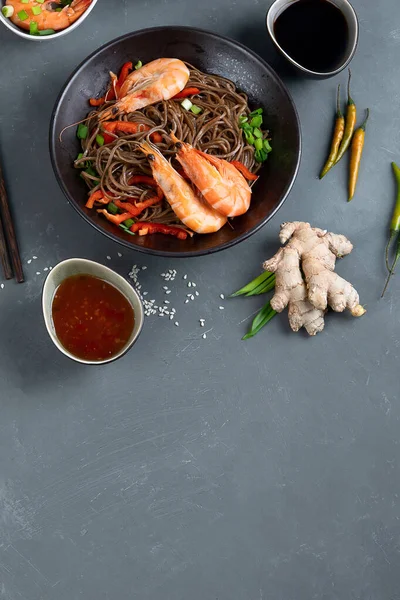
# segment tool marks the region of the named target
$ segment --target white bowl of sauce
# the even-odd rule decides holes
[[[72,258],[64,261],[55,266],[46,278],[42,294],[42,305],[44,318],[47,330],[53,342],[62,353],[74,361],[89,365],[96,365],[109,363],[123,356],[135,343],[142,329],[144,318],[144,313],[142,303],[136,291],[123,277],[104,265],[86,259]]]

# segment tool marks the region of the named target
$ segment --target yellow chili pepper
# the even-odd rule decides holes
[[[340,144],[343,138],[344,132],[344,117],[340,109],[340,85],[339,83],[337,93],[337,103],[336,118],[334,130],[331,145],[330,152],[327,160],[320,174],[319,178],[322,179],[326,174],[334,165],[337,157]]]
[[[350,161],[349,184],[349,192],[348,201],[351,201],[354,195],[355,191],[363,149],[365,138],[365,128],[369,115],[369,109],[367,109],[365,119],[361,126],[354,133],[352,140]]]
[[[351,72],[349,68],[348,89],[348,98],[346,115],[344,135],[340,145],[336,159],[335,164],[339,162],[348,148],[350,144],[356,122],[356,106],[350,94],[350,90]]]

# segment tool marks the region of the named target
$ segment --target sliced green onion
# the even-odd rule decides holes
[[[252,117],[254,116],[263,114],[263,109],[261,108],[259,108],[251,112],[249,116]]]
[[[250,126],[259,128],[262,125],[263,119],[261,115],[257,115],[252,118],[250,122]]]
[[[38,26],[36,22],[35,21],[31,21],[30,24],[30,34],[33,35],[38,35]]]
[[[119,209],[113,202],[111,202],[107,205],[107,209],[111,214],[115,215],[118,213]]]
[[[118,226],[122,229],[128,234],[133,236],[136,235],[136,234],[130,231],[127,227],[122,224],[121,224]]]
[[[27,4],[31,1],[29,0],[21,0],[21,3],[26,4]]]
[[[133,225],[135,221],[134,220],[130,218],[130,219],[125,220],[123,223],[123,224],[125,227],[129,228]]]
[[[94,170],[92,166],[89,166],[83,171],[87,174],[94,177],[98,178],[98,173]]]
[[[79,159],[83,158],[83,153],[79,153],[76,159],[74,160],[81,160]]]
[[[44,0],[36,0],[37,3],[42,4],[46,1]]]
[[[135,66],[134,68],[137,70],[141,68],[143,65],[142,61],[140,59]]]
[[[44,30],[39,30],[39,34],[40,36],[44,36],[51,35],[55,33],[55,30],[53,29],[46,29]]]
[[[18,12],[17,15],[20,20],[23,21],[27,20],[29,17],[28,13],[24,10],[22,10]]]
[[[99,146],[105,145],[104,144],[104,137],[102,135],[98,134],[96,137],[96,141]]]
[[[88,127],[85,125],[81,123],[78,127],[77,130],[77,137],[80,139],[86,139],[86,138],[88,134]]]
[[[196,115],[200,114],[202,112],[202,108],[194,104],[193,104],[190,109],[192,113],[194,113]]]
[[[32,10],[33,15],[37,16],[41,14],[42,10],[40,6],[34,6],[33,5]]]
[[[10,18],[14,13],[14,7],[12,6],[6,6],[2,7],[2,13],[5,18]]]
[[[262,149],[258,150],[256,150],[254,156],[255,156],[255,160],[260,163],[264,162],[267,158],[267,153]]]
[[[248,117],[247,117],[243,115],[239,117],[239,126],[241,127],[246,123],[248,122]]]
[[[62,12],[63,8],[61,7],[59,7],[55,9],[55,12]]]
[[[272,148],[269,142],[269,140],[264,140],[263,145],[264,146],[264,150],[268,153],[272,151]]]
[[[185,98],[181,103],[182,107],[186,110],[189,111],[192,107],[193,105],[191,101],[187,98]]]
[[[257,138],[256,140],[255,138],[254,146],[257,152],[257,150],[262,150],[263,146],[263,140],[259,138]]]
[[[253,129],[253,135],[257,138],[262,138],[263,135],[261,130],[257,127]]]
[[[254,145],[255,139],[252,133],[245,131],[245,134],[246,140],[250,145]]]

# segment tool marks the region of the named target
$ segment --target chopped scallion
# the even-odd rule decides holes
[[[194,104],[193,104],[190,109],[193,114],[197,115],[201,113],[202,112],[202,108]]]
[[[263,119],[261,115],[257,115],[252,118],[250,122],[250,126],[259,128],[262,125]]]
[[[134,220],[132,219],[127,219],[127,220],[123,222],[124,226],[128,228],[129,228],[134,224]]]
[[[35,21],[31,21],[30,24],[30,34],[33,35],[38,35],[38,26],[36,22]]]
[[[250,132],[245,131],[245,134],[246,140],[250,145],[254,145],[255,139],[252,133]]]
[[[264,140],[263,146],[264,144],[264,150],[268,153],[272,151],[272,148],[269,142],[269,140]]]
[[[246,123],[248,122],[248,118],[245,116],[243,115],[239,117],[239,126],[241,126],[241,127]]]
[[[262,149],[258,150],[256,150],[254,156],[255,156],[255,160],[260,163],[264,162],[267,158],[267,153]]]
[[[259,108],[251,112],[249,116],[252,117],[254,116],[263,114],[263,109],[261,108]]]
[[[40,36],[44,36],[51,35],[55,33],[55,30],[53,29],[46,29],[44,30],[39,30],[39,34]]]
[[[21,0],[21,3],[26,4],[28,4],[30,0]]]
[[[62,12],[63,8],[61,7],[59,7],[55,9],[55,12]]]
[[[14,7],[9,5],[2,7],[2,13],[5,18],[10,18],[14,13]]]
[[[263,135],[261,130],[259,128],[255,127],[253,130],[253,135],[257,138],[262,138]]]
[[[96,137],[96,141],[99,146],[105,145],[104,144],[104,137],[102,135],[98,134]]]
[[[186,110],[189,111],[192,107],[193,105],[191,101],[187,98],[185,98],[181,103],[182,107]]]
[[[42,10],[40,6],[34,6],[33,5],[32,10],[33,15],[37,16],[41,14]]]
[[[88,134],[88,127],[85,125],[81,123],[78,127],[77,130],[77,137],[80,139],[86,139],[86,138]]]
[[[44,0],[36,0],[37,3],[42,4],[46,1]]]
[[[119,210],[117,206],[112,202],[110,202],[107,206],[107,208],[108,212],[114,215],[116,215],[117,214]]]
[[[260,138],[256,138],[254,142],[254,146],[257,152],[263,149],[263,140]]]
[[[124,232],[128,233],[128,234],[133,236],[136,235],[136,234],[130,231],[124,224],[120,224],[119,226],[123,231],[124,229]]]
[[[23,21],[27,20],[29,17],[28,13],[24,10],[22,10],[18,12],[17,15],[20,20]]]
[[[135,66],[136,71],[137,70],[140,69],[143,65],[142,61],[140,59]]]

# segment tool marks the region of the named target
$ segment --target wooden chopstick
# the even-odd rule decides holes
[[[20,257],[16,235],[10,211],[2,170],[0,164],[0,216],[5,234],[8,250],[15,276],[17,282],[20,283],[24,282],[24,276]],[[0,238],[2,237],[0,231]],[[5,275],[7,279],[6,270]]]
[[[13,273],[9,257],[7,248],[5,235],[4,230],[2,223],[1,216],[0,219],[0,260],[2,265],[5,278],[7,281],[13,277]]]

